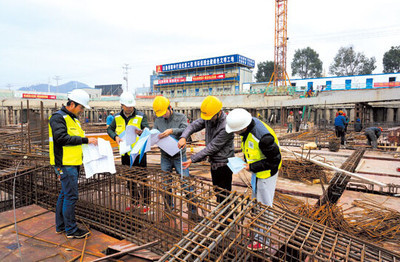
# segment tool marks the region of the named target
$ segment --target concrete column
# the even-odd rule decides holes
[[[350,108],[349,115],[349,119],[350,121],[354,121],[354,123],[356,119],[355,118],[355,110],[353,107],[351,110]]]
[[[374,117],[374,108],[371,108],[370,113],[369,111],[370,115],[370,123],[371,123],[375,122]]]
[[[394,109],[392,108],[388,108],[387,111],[387,117],[386,121],[391,123],[394,122]]]
[[[331,118],[331,113],[332,109],[326,109],[325,112],[325,120],[327,121],[327,125],[329,122],[330,124],[332,119]]]
[[[21,123],[22,125],[21,120],[21,110],[15,110],[16,115],[15,124]]]
[[[313,108],[310,113],[310,122],[314,122],[312,123],[316,124],[315,118],[316,116],[316,112]]]
[[[396,122],[400,122],[400,108],[397,108],[396,117]]]

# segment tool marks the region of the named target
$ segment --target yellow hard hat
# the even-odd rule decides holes
[[[203,101],[200,108],[201,112],[201,118],[205,120],[209,120],[222,109],[222,103],[217,97],[213,96],[207,96]]]
[[[154,99],[153,104],[153,109],[157,117],[161,117],[161,116],[165,115],[169,107],[170,103],[169,99],[166,98],[162,96],[158,96]]]

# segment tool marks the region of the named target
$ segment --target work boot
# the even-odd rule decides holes
[[[78,228],[75,232],[71,234],[67,234],[67,238],[72,238],[79,239],[83,238],[91,233],[88,230],[84,229],[82,229]]]

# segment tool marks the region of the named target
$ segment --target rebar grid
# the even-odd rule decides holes
[[[337,202],[343,193],[345,189],[351,178],[349,175],[344,174],[341,172],[336,172],[332,178],[329,182],[329,186],[317,205],[323,205],[328,202],[333,203],[333,204]],[[347,171],[354,172],[365,152],[365,149],[358,149],[348,158],[347,158],[340,168]]]
[[[130,168],[118,166],[116,175],[98,174],[89,179],[84,178],[82,170],[79,180],[79,199],[76,206],[76,213],[78,218],[93,227],[114,236],[127,239],[141,245],[156,240],[161,240],[159,244],[151,248],[154,253],[165,254],[161,261],[198,261],[293,260],[309,257],[315,261],[397,261],[400,257],[386,250],[304,218],[285,210],[264,206],[246,196],[231,191],[221,204],[214,200],[223,191],[201,181],[193,179],[181,180],[180,176],[156,169]],[[54,210],[61,184],[57,180],[52,166],[35,167],[30,172],[17,176],[16,190],[18,198],[26,198],[25,205],[35,203],[46,208]],[[2,193],[10,194],[13,173],[1,178],[0,187]],[[247,246],[256,239],[264,245],[264,249],[257,251],[248,250]],[[138,199],[131,195],[134,184],[138,186]],[[145,214],[141,212],[145,203],[151,209]],[[191,210],[194,205],[197,216],[193,216]],[[147,200],[144,193],[147,189],[149,193]],[[171,205],[165,200],[171,196]]]

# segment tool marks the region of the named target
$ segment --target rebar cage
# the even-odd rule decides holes
[[[299,216],[287,210],[263,205],[248,196],[233,192],[228,192],[196,179],[190,178],[183,179],[178,175],[151,168],[117,166],[117,173],[112,175],[107,173],[98,174],[86,180],[82,169],[79,179],[79,199],[76,205],[76,215],[78,219],[91,227],[113,236],[126,239],[138,244],[143,244],[159,239],[158,244],[149,249],[163,257],[159,261],[301,261],[312,259],[314,261],[398,261],[400,256],[390,251]],[[61,185],[55,174],[53,167],[40,160],[32,158],[25,159],[2,156],[0,168],[0,212],[13,208],[13,191],[15,187],[15,206],[19,207],[34,204],[54,211]],[[260,244],[257,250],[248,248],[255,240]],[[217,195],[224,199],[221,203],[216,202]]]

